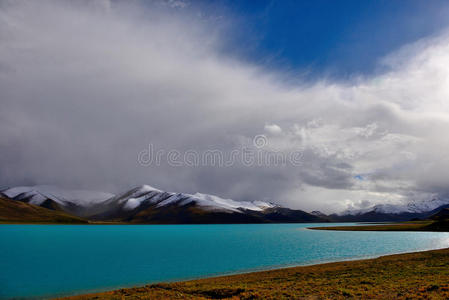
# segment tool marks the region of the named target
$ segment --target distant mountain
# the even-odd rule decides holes
[[[384,214],[400,214],[404,213],[417,214],[428,212],[449,204],[449,199],[435,197],[429,200],[422,201],[410,201],[406,203],[400,204],[379,204],[374,206],[361,209],[353,209],[347,210],[339,215],[362,215],[366,213],[374,212]]]
[[[312,211],[310,214],[321,217],[327,218],[327,215],[325,214],[320,211]]]
[[[40,185],[38,186],[22,186],[4,189],[0,191],[0,194],[8,198],[22,202],[60,211],[64,211],[77,216],[85,217],[91,214],[91,208],[115,196],[109,193],[89,191],[79,190],[66,190],[58,187],[45,185]]]
[[[429,219],[434,221],[434,222],[426,226],[427,230],[438,231],[445,231],[445,232],[449,231],[449,208],[444,208],[429,217]]]
[[[72,216],[64,212],[49,209],[35,205],[0,197],[0,222],[14,223],[18,222],[19,223],[23,222],[32,223],[87,223],[87,221],[78,217]]]
[[[165,192],[147,185],[144,185],[133,189],[119,196],[112,198],[103,204],[109,208],[98,214],[90,217],[95,220],[116,220],[133,223],[159,223],[181,224],[200,223],[204,224],[209,223],[258,223],[281,222],[321,222],[325,220],[302,211],[283,208],[272,203],[260,201],[238,201],[221,198],[217,196],[198,193],[194,194],[178,193]]]
[[[427,219],[444,208],[449,208],[449,200],[435,198],[429,201],[414,202],[403,205],[396,205],[384,204],[361,210],[349,210],[339,214],[326,215],[319,211],[307,212],[287,208],[265,201],[237,201],[200,193],[193,194],[166,192],[147,185],[142,185],[118,195],[100,192],[66,190],[51,186],[27,186],[8,188],[0,191],[0,195],[21,202],[95,221],[111,221],[131,223],[163,224],[252,223],[292,223],[315,222],[375,222],[406,221],[414,219]]]
[[[4,195],[18,201],[39,205],[58,211],[62,211],[97,221],[114,221],[132,223],[164,224],[223,223],[239,223],[324,222],[328,219],[298,210],[294,210],[282,207],[269,202],[259,201],[239,201],[221,198],[217,196],[198,193],[193,194],[165,192],[147,185],[142,185],[117,196],[104,193],[72,191],[66,191],[46,186],[9,188],[2,191]]]
[[[434,220],[449,220],[449,208],[443,208],[436,213],[430,216],[429,219]]]
[[[432,204],[443,204],[437,207],[434,205],[425,204],[418,206],[408,206],[409,209],[405,209],[403,210],[399,207],[388,205],[380,205],[376,206],[370,210],[356,211],[347,211],[342,214],[332,214],[328,216],[332,221],[339,222],[378,222],[401,221],[409,221],[415,219],[427,219],[434,214],[445,208],[449,208],[449,204],[442,201],[434,202]],[[416,208],[420,206],[420,210]],[[409,208],[413,207],[413,209]]]

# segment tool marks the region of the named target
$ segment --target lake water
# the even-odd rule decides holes
[[[352,232],[307,230],[311,226],[328,226],[333,224],[255,224],[248,225],[0,225],[0,298],[41,297],[73,294],[146,284],[152,282],[171,281],[274,268],[377,256],[387,254],[449,247],[449,233],[413,232]]]

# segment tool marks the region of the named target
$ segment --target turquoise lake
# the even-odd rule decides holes
[[[155,282],[181,280],[289,266],[380,256],[386,254],[416,251],[449,247],[449,233],[413,232],[364,232],[318,231],[305,229],[311,226],[329,226],[333,224],[254,224],[248,225],[0,225],[0,298],[42,298],[61,295],[67,295],[139,285]]]

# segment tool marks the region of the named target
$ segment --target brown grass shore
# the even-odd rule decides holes
[[[373,259],[340,262],[259,272],[172,283],[153,284],[140,287],[121,289],[113,291],[76,296],[65,298],[74,300],[85,299],[346,299],[350,298],[359,299],[449,299],[449,249],[383,256]]]
[[[327,230],[350,231],[420,231],[449,232],[449,220],[440,220],[436,221],[430,220],[426,220],[424,221],[412,221],[399,223],[379,224],[362,225],[350,226],[343,226],[321,227],[311,227],[308,229],[319,230]]]

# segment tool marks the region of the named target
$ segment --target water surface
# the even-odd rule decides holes
[[[28,225],[0,225],[0,298],[35,297],[44,297],[73,294],[146,284],[151,282],[170,281],[273,268],[341,260],[371,257],[387,254],[449,247],[449,233],[415,232],[356,232],[307,230],[311,226],[327,226],[336,224],[251,224],[247,225]]]

